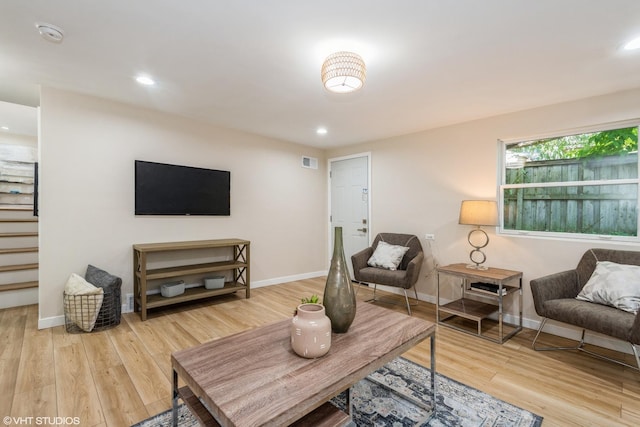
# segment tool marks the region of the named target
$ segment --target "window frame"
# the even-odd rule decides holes
[[[637,159],[638,178],[630,178],[606,180],[566,181],[514,184],[506,184],[506,154],[507,146],[516,143],[553,138],[632,127],[638,127],[640,132],[640,118],[581,127],[525,137],[505,138],[498,139],[498,159],[497,196],[499,212],[499,224],[497,228],[497,234],[507,236],[548,238],[558,240],[587,241],[607,241],[623,243],[640,243],[640,154]],[[637,188],[636,203],[636,236],[624,236],[563,232],[517,230],[504,228],[504,198],[505,190],[516,188],[531,188],[554,187],[618,185],[635,184]]]

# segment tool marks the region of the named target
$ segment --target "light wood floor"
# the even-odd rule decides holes
[[[127,426],[170,408],[170,354],[174,351],[291,316],[299,298],[315,293],[322,295],[324,279],[311,279],[286,284],[254,289],[249,300],[234,295],[211,300],[204,304],[183,306],[160,311],[152,311],[149,320],[141,322],[138,314],[124,314],[121,325],[107,331],[84,334],[67,334],[63,327],[37,330],[37,305],[0,310],[0,417],[78,417],[81,426]],[[437,372],[543,416],[545,426],[640,426],[640,373],[577,352],[535,352],[529,348],[534,331],[525,330],[501,346],[442,326],[438,328],[436,350]],[[404,355],[421,364],[428,365],[430,352],[428,340]],[[421,301],[413,315],[434,322],[434,306]],[[359,301],[370,297],[372,291],[363,287],[358,294]],[[546,335],[546,343],[567,344],[564,340]],[[385,304],[390,310],[405,311],[404,307]],[[631,363],[631,356],[615,354]]]

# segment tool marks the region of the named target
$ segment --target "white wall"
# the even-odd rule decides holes
[[[58,323],[62,314],[62,294],[65,283],[71,273],[84,274],[87,264],[91,263],[123,278],[123,294],[132,292],[132,244],[137,243],[210,239],[234,237],[251,240],[251,282],[274,283],[284,277],[316,274],[327,269],[326,228],[326,189],[324,160],[317,171],[300,167],[302,154],[325,159],[320,150],[216,127],[169,115],[96,98],[43,87],[41,94],[40,189],[40,326]],[[155,217],[134,215],[134,163],[136,159],[227,170],[231,171],[231,217]]]
[[[427,258],[417,290],[427,299],[435,301],[436,276],[433,271],[434,261],[442,265],[467,261],[470,248],[466,237],[470,227],[457,224],[461,199],[496,199],[497,185],[498,139],[530,136],[589,125],[640,117],[640,90],[624,92],[484,119],[418,133],[327,151],[327,157],[332,158],[365,151],[372,152],[372,181],[371,190],[373,235],[379,232],[390,231],[413,233],[419,235],[427,253]],[[574,268],[585,249],[599,247],[638,250],[638,246],[603,242],[569,241],[516,237],[496,236],[494,230],[485,228],[491,240],[485,251],[490,266],[524,271],[524,310],[525,324],[535,328],[540,318],[535,313],[529,285],[530,280],[548,274]],[[425,233],[435,233],[436,241],[430,245],[423,238]]]

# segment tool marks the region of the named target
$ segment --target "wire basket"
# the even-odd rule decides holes
[[[68,333],[75,333],[90,332],[104,330],[119,325],[121,318],[121,297],[120,288],[107,290],[102,294],[76,295],[70,295],[63,292],[63,302],[65,318],[65,328]]]
[[[97,317],[95,325],[93,330],[96,331],[104,330],[119,325],[121,320],[121,311],[122,307],[120,286],[116,288],[104,288],[104,297],[102,305]]]

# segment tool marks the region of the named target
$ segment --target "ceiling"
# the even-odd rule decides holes
[[[12,0],[0,4],[0,101],[38,106],[38,84],[88,94],[189,117],[212,124],[317,147],[332,147],[373,140],[535,107],[640,87],[640,50],[621,52],[621,45],[640,34],[640,1],[636,0],[392,0],[335,0],[313,1],[287,0],[189,0],[135,0],[84,1],[70,0]],[[320,80],[320,70],[324,57],[338,49],[358,52],[367,63],[367,81],[362,90],[351,94],[327,93]],[[43,21],[63,28],[64,42],[57,45],[40,38],[34,23]],[[144,72],[158,81],[153,87],[140,86],[133,77]],[[315,134],[319,125],[327,128],[327,135]]]

